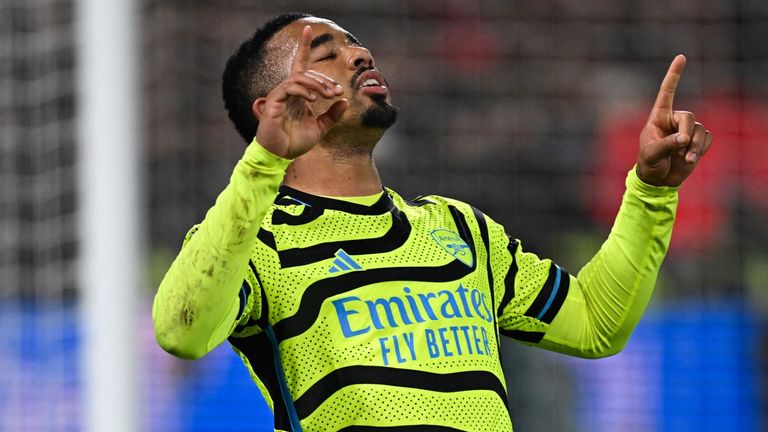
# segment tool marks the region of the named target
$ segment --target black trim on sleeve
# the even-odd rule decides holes
[[[532,332],[517,330],[507,330],[501,329],[500,332],[504,335],[512,338],[519,341],[531,343],[536,343],[540,342],[543,338],[545,334],[544,332]]]
[[[258,273],[252,260],[249,260],[249,266],[255,278],[259,288],[261,305],[260,313],[258,319],[253,319],[253,312],[245,324],[236,326],[231,337],[238,337],[237,334],[241,333],[251,327],[257,326],[262,330],[266,328],[268,324],[268,317],[269,313],[268,306],[264,289]],[[247,280],[243,282],[247,285]],[[253,292],[251,291],[249,295]]]
[[[561,308],[569,291],[570,279],[569,273],[564,268],[560,268],[561,275],[560,276],[560,286],[548,310],[544,314],[541,319],[544,323],[550,324]]]
[[[244,311],[247,304],[248,299],[252,291],[250,284],[245,280],[244,280],[240,290],[238,293],[239,301],[239,309],[235,321],[239,321]]]
[[[548,277],[534,301],[523,315],[537,319],[548,324],[553,320],[562,305],[569,290],[569,276],[567,272],[559,267],[555,264],[551,263]]]

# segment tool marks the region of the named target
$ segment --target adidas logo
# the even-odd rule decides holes
[[[336,257],[333,261],[333,265],[329,268],[329,273],[335,273],[345,271],[362,270],[362,267],[350,256],[342,249],[339,249],[335,254]]]

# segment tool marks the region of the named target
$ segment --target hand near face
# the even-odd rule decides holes
[[[676,89],[686,63],[686,57],[678,54],[672,62],[667,73],[662,82],[661,87],[647,122],[640,135],[640,145],[637,162],[637,175],[643,181],[654,186],[679,186],[690,175],[700,159],[708,150],[712,141],[712,134],[700,123],[696,122],[694,114],[686,111],[674,111],[672,106]]]
[[[333,78],[308,68],[312,36],[311,26],[305,26],[292,65],[290,75],[270,92],[267,96],[256,100],[252,108],[259,121],[256,139],[261,145],[274,154],[289,159],[295,158],[309,151],[342,116],[349,106],[348,100],[344,99],[337,100],[324,114],[315,117],[309,105],[321,98],[330,99],[336,98],[344,92],[341,87]]]

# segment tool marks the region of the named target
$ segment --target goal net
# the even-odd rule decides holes
[[[0,364],[0,430],[74,430],[78,427],[77,370],[75,319],[72,306],[76,296],[76,252],[77,248],[75,174],[76,149],[75,96],[75,55],[72,0],[2,0],[0,4],[0,343],[2,347]]]

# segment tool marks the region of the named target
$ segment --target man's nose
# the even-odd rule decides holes
[[[351,53],[348,58],[347,63],[348,68],[352,70],[356,70],[362,67],[369,68],[374,68],[374,63],[373,59],[369,50],[363,47],[350,47]]]

